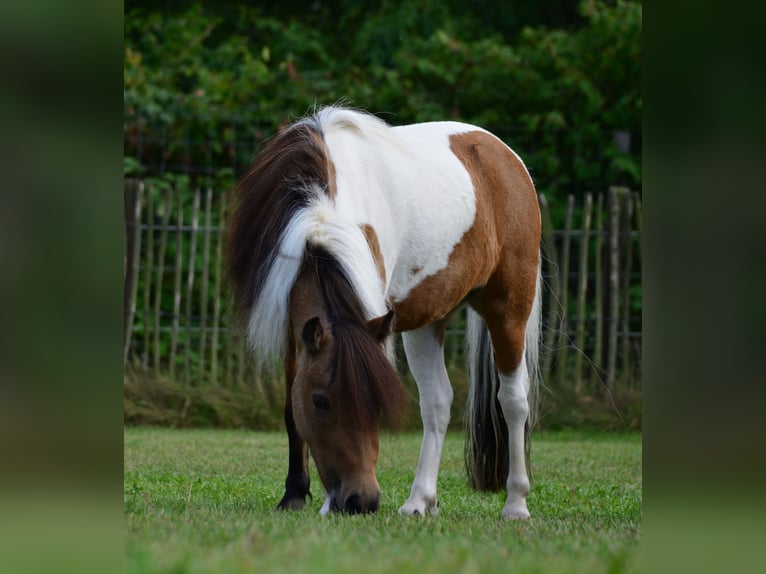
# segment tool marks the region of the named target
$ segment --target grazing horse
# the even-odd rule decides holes
[[[235,207],[227,229],[227,271],[247,329],[249,345],[258,353],[283,357],[286,376],[285,422],[289,441],[289,468],[279,509],[300,509],[309,493],[308,453],[313,457],[326,494],[321,512],[376,512],[382,495],[376,477],[379,422],[394,419],[407,401],[386,345],[392,332],[401,332],[407,361],[418,388],[424,435],[416,476],[400,515],[437,513],[437,476],[453,395],[444,362],[444,335],[449,318],[463,303],[469,306],[467,336],[470,359],[471,387],[467,418],[466,467],[473,486],[479,490],[508,489],[503,518],[528,519],[528,445],[535,409],[540,308],[540,214],[533,182],[521,159],[499,139],[481,128],[457,122],[436,122],[392,127],[370,114],[339,107],[325,107],[283,129],[264,146],[234,191]]]

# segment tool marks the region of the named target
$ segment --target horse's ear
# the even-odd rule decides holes
[[[379,341],[382,342],[391,334],[393,325],[394,315],[394,311],[390,310],[387,314],[370,320],[366,324],[368,332]]]
[[[306,347],[307,347],[310,352],[317,353],[321,350],[325,339],[325,334],[324,329],[321,324],[320,318],[317,316],[309,320],[304,326],[302,333],[302,338]]]

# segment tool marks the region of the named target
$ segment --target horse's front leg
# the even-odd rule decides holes
[[[448,378],[444,360],[443,335],[446,323],[425,327],[411,332],[403,333],[403,343],[409,366],[417,384],[423,428],[423,439],[416,476],[412,486],[409,498],[399,510],[399,514],[414,515],[434,514],[438,513],[438,505],[436,496],[438,472],[444,440],[450,417],[453,392]]]
[[[285,362],[286,384],[286,402],[284,415],[289,444],[289,454],[288,471],[285,483],[285,494],[277,506],[277,509],[286,510],[300,510],[305,506],[306,496],[310,496],[310,481],[308,469],[308,447],[297,431],[292,412],[291,393],[292,385],[296,372],[294,346],[290,340],[288,353]]]
[[[285,483],[285,492],[277,508],[283,510],[300,510],[305,506],[306,496],[310,496],[310,480],[308,471],[307,446],[297,433],[292,415],[292,409],[288,402],[285,408],[285,421],[288,433],[289,447],[289,456],[288,471]]]

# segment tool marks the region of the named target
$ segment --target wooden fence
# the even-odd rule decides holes
[[[243,333],[229,321],[230,302],[222,281],[222,230],[226,212],[225,196],[210,189],[191,190],[127,179],[125,186],[126,242],[124,315],[125,321],[124,359],[127,370],[169,378],[189,386],[214,385],[226,388],[253,388],[266,396],[275,392],[271,383],[278,374],[271,365],[264,365],[246,351]],[[618,381],[632,386],[641,383],[641,203],[639,194],[623,188],[611,188],[605,194],[585,195],[580,206],[571,195],[565,205],[551,205],[543,195],[539,196],[543,221],[544,285],[543,373],[548,386],[571,383],[581,395],[598,386],[612,386]],[[447,333],[446,354],[452,368],[462,368],[463,354],[464,313],[456,317]],[[562,229],[552,228],[552,212],[565,222]]]

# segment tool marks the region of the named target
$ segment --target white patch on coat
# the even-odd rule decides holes
[[[386,297],[396,302],[406,299],[411,290],[426,278],[444,269],[454,248],[473,224],[476,212],[476,199],[470,175],[463,164],[450,149],[450,135],[482,130],[474,126],[455,122],[432,122],[391,128],[379,120],[344,110],[343,114],[330,114],[322,123],[324,137],[336,171],[336,209],[346,218],[360,225],[367,224],[372,226],[377,235],[386,270]],[[358,120],[352,129],[352,119]]]

